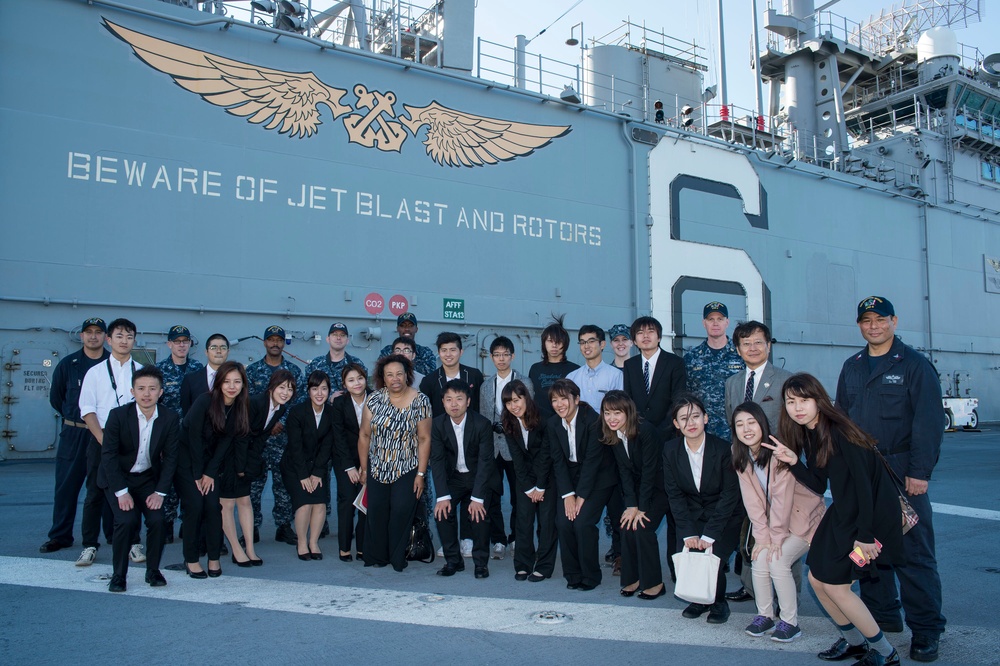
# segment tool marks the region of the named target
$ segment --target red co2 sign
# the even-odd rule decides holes
[[[376,315],[382,313],[385,307],[385,302],[382,296],[376,292],[372,292],[365,297],[364,304],[366,310],[369,314]]]
[[[407,299],[403,296],[398,294],[392,296],[389,301],[389,309],[392,314],[398,316],[407,312],[409,304]]]

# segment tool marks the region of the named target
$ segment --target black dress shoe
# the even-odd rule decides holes
[[[610,564],[613,562],[616,556],[613,546],[610,550],[605,553],[604,558],[605,563]]]
[[[345,555],[340,553],[339,557],[340,561],[345,562],[352,562],[353,560],[353,556],[349,553]]]
[[[528,580],[530,582],[541,582],[547,579],[549,577],[544,575],[537,572],[534,572],[529,575]]]
[[[443,567],[436,572],[437,575],[445,577],[449,577],[455,575],[460,569],[454,565],[446,563]]]
[[[741,586],[737,591],[726,593],[725,597],[728,601],[737,602],[745,602],[753,599],[753,595],[748,592],[745,587]]]
[[[566,586],[567,589],[574,590],[578,589],[580,587],[581,583],[577,582],[568,582]]]
[[[214,578],[218,578],[222,575],[222,571],[221,567],[218,569],[207,568],[207,573],[208,577]]]
[[[475,567],[474,575],[476,579],[484,579],[489,577],[489,572],[488,567],[484,566]]]
[[[236,559],[234,553],[231,557],[232,563],[242,568],[248,568],[253,566],[252,562],[249,559],[245,561],[241,562]]]
[[[631,597],[635,595],[639,590],[638,586],[630,591],[622,587],[620,590],[620,595],[624,597]]]
[[[645,592],[641,592],[636,596],[640,599],[645,600],[653,600],[665,595],[666,594],[665,585],[661,587],[660,592],[653,594],[648,594]]]
[[[581,582],[576,589],[580,591],[591,591],[596,589],[597,585],[584,583]]]
[[[62,549],[71,547],[72,543],[69,544],[55,540],[47,540],[39,549],[39,553],[49,553],[56,552]]]
[[[289,525],[285,524],[278,527],[276,532],[275,541],[282,542],[291,545],[297,545],[298,541],[293,528]]]
[[[312,552],[311,550],[309,555],[312,560],[322,560],[324,555],[320,552]]]
[[[938,638],[932,638],[927,636],[914,634],[912,638],[910,650],[910,659],[922,662],[930,662],[934,661],[938,658],[939,642]]]
[[[308,553],[299,553],[297,554],[299,559],[303,561],[311,561],[311,553],[307,552]]]
[[[863,643],[859,645],[851,645],[842,636],[828,649],[819,653],[817,657],[822,660],[829,661],[841,661],[849,658],[858,659],[867,653],[867,646]]]
[[[869,648],[861,659],[855,662],[855,666],[899,666],[900,660],[898,652],[894,649],[888,657],[884,657],[873,648]]]
[[[151,571],[147,571],[145,575],[145,582],[152,587],[162,587],[167,585],[167,582],[159,570],[153,570]]]
[[[683,618],[693,619],[698,618],[705,613],[709,611],[709,606],[704,604],[692,603],[686,607],[682,613]]]
[[[714,624],[722,624],[728,621],[731,612],[727,602],[720,602],[710,606],[707,619],[707,623]]]
[[[197,572],[191,571],[185,564],[185,569],[188,576],[194,579],[208,579],[208,574],[204,570]]]
[[[126,580],[124,576],[117,575],[113,575],[110,581],[108,588],[110,592],[125,592],[127,587],[126,584]]]
[[[518,581],[525,581],[527,580],[529,575],[528,573],[523,571],[520,571],[515,573],[515,580]]]
[[[261,566],[264,564],[263,560],[258,558],[259,559],[250,559],[250,561],[251,565],[256,567]]]

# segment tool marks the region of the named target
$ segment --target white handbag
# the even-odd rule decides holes
[[[707,604],[714,604],[717,588],[717,580],[720,564],[720,558],[712,554],[712,547],[703,552],[691,552],[688,547],[684,547],[682,551],[672,555],[677,580],[675,586],[674,595],[679,598],[692,603]]]

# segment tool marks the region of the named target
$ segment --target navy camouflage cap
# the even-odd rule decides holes
[[[860,321],[863,315],[868,312],[874,312],[879,315],[887,317],[895,316],[894,308],[891,302],[883,297],[877,296],[870,296],[860,301],[857,307],[857,321]]]
[[[265,329],[263,337],[265,340],[270,337],[275,336],[282,337],[280,338],[285,339],[286,335],[284,329],[280,326],[276,325],[272,325]]]
[[[717,312],[728,318],[728,310],[726,305],[718,301],[714,301],[705,305],[703,311],[703,319],[707,318],[711,314]]]
[[[612,340],[619,336],[625,336],[626,338],[631,340],[630,329],[628,325],[624,324],[615,324],[608,331],[608,337]]]
[[[169,329],[168,336],[168,341],[173,341],[179,338],[184,337],[191,338],[191,334],[188,328],[182,325],[175,325]]]
[[[99,327],[102,332],[107,333],[107,326],[105,322],[102,318],[98,317],[93,317],[85,320],[81,327],[81,332],[87,328],[91,326],[95,326]]]
[[[337,331],[344,333],[346,335],[350,335],[347,327],[344,323],[340,322],[336,322],[331,325],[327,335],[330,335]]]

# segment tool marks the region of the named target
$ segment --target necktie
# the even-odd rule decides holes
[[[650,381],[649,364],[648,360],[644,362],[643,370],[643,374],[645,385],[646,393],[649,394],[650,390]]]
[[[755,371],[751,370],[748,376],[745,393],[744,400],[748,402],[753,400],[754,392],[754,381]]]

